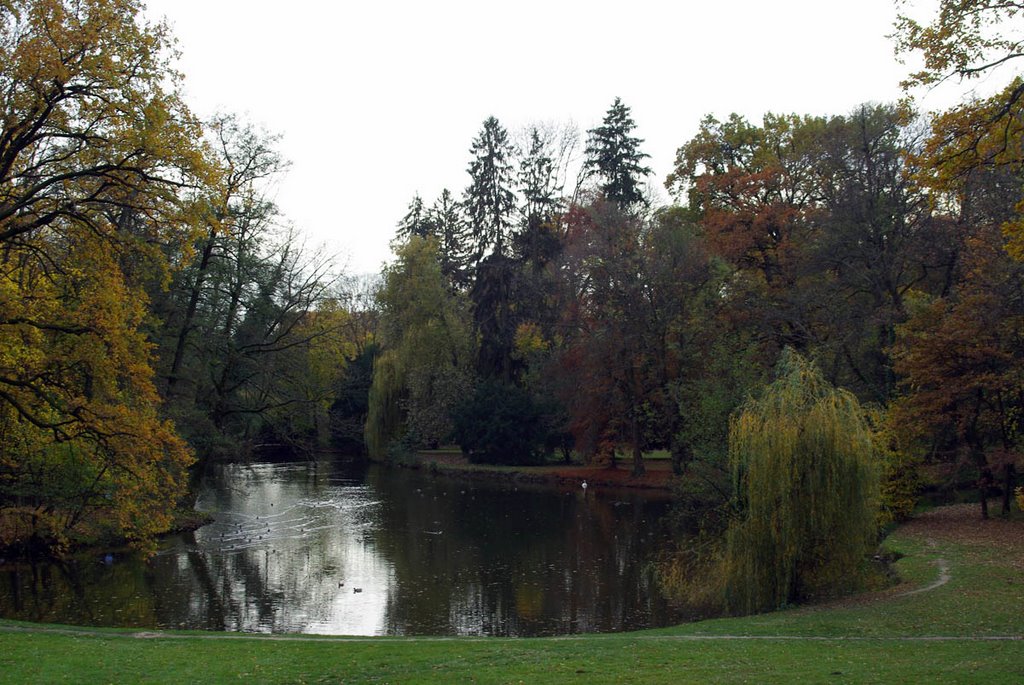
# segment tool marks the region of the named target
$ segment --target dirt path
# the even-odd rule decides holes
[[[980,519],[978,504],[958,504],[939,507],[924,513],[903,524],[901,531],[939,545],[946,542],[972,546],[976,545],[999,550],[1002,556],[1015,566],[1024,569],[1024,522],[1020,519],[1006,519],[995,516],[987,520]],[[990,505],[990,511],[997,511],[994,501]]]
[[[945,559],[941,557],[935,560],[939,571],[939,576],[937,580],[925,586],[912,590],[903,592],[896,595],[896,597],[903,597],[931,591],[946,584],[950,581],[951,577],[949,565]],[[927,542],[930,548],[934,549],[939,547],[934,539],[928,539]]]

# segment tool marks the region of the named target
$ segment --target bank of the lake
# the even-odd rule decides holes
[[[824,606],[802,607],[766,615],[706,621],[658,630],[565,638],[515,639],[255,637],[217,633],[144,633],[122,630],[90,630],[0,621],[0,670],[6,682],[228,682],[246,678],[265,683],[328,682],[628,683],[749,682],[1011,683],[1024,681],[1024,519],[980,521],[973,506],[936,508],[895,531],[884,545],[902,556],[895,566],[903,581],[896,587]]]
[[[448,450],[419,451],[406,461],[394,462],[396,466],[442,474],[456,478],[524,484],[545,485],[562,488],[580,488],[585,481],[588,488],[634,489],[669,491],[676,479],[667,458],[645,458],[645,472],[640,475],[633,475],[631,462],[620,458],[614,467],[606,464],[589,465],[577,463],[551,462],[541,465],[496,465],[472,463],[457,450]]]

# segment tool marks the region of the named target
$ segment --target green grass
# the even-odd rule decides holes
[[[347,641],[332,639],[273,640],[244,636],[215,639],[204,633],[167,633],[152,639],[134,639],[132,631],[90,630],[72,635],[50,625],[45,632],[20,632],[31,624],[0,622],[0,682],[23,683],[64,682],[164,682],[359,683],[676,683],[699,682],[731,683],[814,682],[819,683],[1024,682],[1024,576],[1021,555],[973,541],[940,541],[935,545],[901,530],[890,537],[886,546],[905,555],[896,565],[903,579],[921,587],[937,578],[937,558],[947,561],[952,580],[932,591],[898,597],[893,589],[861,601],[832,606],[799,608],[760,616],[714,620],[638,633],[539,639],[423,639],[382,638]]]
[[[3,636],[3,682],[47,683],[68,682],[209,683],[245,680],[264,683],[373,682],[406,683],[530,683],[829,682],[989,682],[1020,682],[1024,677],[1024,652],[1019,642],[944,642],[902,643],[884,640],[870,641],[714,641],[652,640],[633,635],[570,640],[467,640],[448,642],[413,642],[382,639],[371,642],[273,642],[258,639],[232,640],[175,639],[140,640],[112,637],[63,637],[18,634]]]

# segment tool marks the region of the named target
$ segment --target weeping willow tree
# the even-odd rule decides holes
[[[392,350],[388,350],[379,357],[374,364],[372,384],[369,391],[368,410],[367,419],[364,431],[364,439],[369,455],[380,458],[385,452],[389,442],[401,432],[403,414],[401,408],[405,387],[401,358]]]
[[[876,541],[879,484],[868,427],[857,399],[849,392],[831,386],[813,365],[788,348],[784,351],[774,380],[759,399],[750,399],[730,424],[729,447],[740,516],[727,530],[724,555],[727,607],[736,614],[775,609],[786,604],[852,589],[863,576],[861,570]]]
[[[380,341],[384,349],[374,366],[364,435],[369,454],[373,458],[385,458],[390,445],[403,442],[412,446],[431,446],[447,440],[453,428],[449,412],[470,390],[471,380],[469,372],[473,357],[473,347],[464,298],[452,292],[439,264],[436,240],[414,236],[396,248],[396,262],[385,269],[383,286],[378,296],[381,313]]]

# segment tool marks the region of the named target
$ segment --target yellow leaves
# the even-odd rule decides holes
[[[904,81],[904,88],[936,84],[957,76],[961,81],[986,76],[1021,57],[1021,34],[1024,9],[1017,3],[994,3],[987,0],[940,0],[937,12],[923,23],[908,15],[909,7],[903,3],[897,23],[897,52],[909,54],[918,53],[924,59],[924,68]],[[1021,115],[1024,109],[1024,80],[1016,75],[1002,91],[988,98],[970,101],[938,115],[933,122],[933,134],[924,151],[925,166],[924,183],[940,193],[953,194],[963,203],[970,175],[977,171],[1004,168],[1019,177],[1024,166],[1024,158],[1021,153],[1024,131]],[[1009,255],[1024,261],[1024,207],[1023,203],[1016,208],[1018,216],[1003,225]]]
[[[1024,111],[1024,80],[1016,79],[1005,91],[987,100],[975,102],[952,109],[936,117],[933,123],[933,134],[923,151],[921,181],[937,193],[955,196],[960,204],[968,202],[967,195],[971,189],[970,179],[980,174],[997,173],[1003,170],[1018,177],[1024,168],[1024,157],[1020,152],[1024,143],[1024,122],[1020,116]],[[1005,222],[1002,227],[1008,253],[1020,262],[1024,257],[1024,201],[1015,206],[1016,216]]]
[[[170,422],[160,422],[152,411],[134,409],[129,412],[126,407],[120,407],[111,420],[124,434],[115,445],[116,450],[108,458],[113,511],[119,518],[122,529],[138,540],[143,540],[167,528],[173,512],[173,505],[185,494],[187,481],[186,469],[194,461],[191,452],[185,444],[174,432]]]
[[[879,517],[879,526],[883,527],[891,523],[904,521],[910,516],[916,504],[920,481],[917,470],[920,460],[911,445],[911,439],[903,423],[901,406],[898,400],[884,411],[876,408],[867,410],[867,417],[871,430],[871,440],[880,469],[881,483]]]
[[[1006,239],[1005,249],[1012,258],[1018,261],[1024,262],[1024,201],[1016,205],[1017,217],[1004,223],[1002,227],[1003,234]]]
[[[175,93],[165,90],[177,82],[165,63],[169,39],[161,30],[136,25],[137,3],[121,0],[85,0],[76,3],[42,0],[38,2],[19,2],[21,19],[0,16],[4,30],[0,35],[0,63],[5,81],[3,136],[5,158],[14,160],[6,178],[0,178],[0,195],[7,206],[30,208],[37,216],[69,209],[72,215],[83,211],[82,203],[128,202],[150,217],[166,242],[174,244],[173,232],[181,233],[182,223],[174,211],[178,184],[199,183],[213,178],[200,144],[199,126]],[[39,191],[39,184],[50,184],[46,193]]]
[[[184,491],[191,452],[157,412],[159,399],[152,381],[151,348],[140,328],[149,306],[142,281],[166,277],[167,261],[160,248],[174,249],[190,242],[201,217],[194,203],[182,203],[180,189],[217,178],[200,141],[199,126],[172,90],[178,78],[167,66],[169,39],[165,28],[138,24],[139,4],[133,0],[16,0],[0,7],[0,75],[5,85],[0,152],[11,162],[0,178],[0,248],[0,502],[23,496],[57,512],[71,526],[83,511],[95,510],[116,521],[122,533],[141,543],[166,526],[170,510]]]
[[[787,347],[778,368],[778,377],[758,400],[750,400],[730,424],[729,453],[742,515],[728,530],[725,568],[729,571],[728,594],[732,608],[747,611],[769,608],[855,582],[858,566],[874,540],[878,489],[871,439],[859,402],[849,393],[832,387],[810,363]]]
[[[937,13],[924,23],[909,15],[907,1],[899,0],[900,10],[896,25],[897,52],[904,54],[919,53],[924,60],[923,69],[909,76],[903,84],[905,88],[934,84],[955,76],[964,79],[978,78],[1019,56],[1022,8],[1016,3],[992,2],[988,0],[940,0]]]
[[[550,342],[544,338],[543,333],[539,326],[533,322],[524,322],[519,325],[515,333],[514,346],[515,354],[522,360],[538,353],[546,351],[550,348]]]

